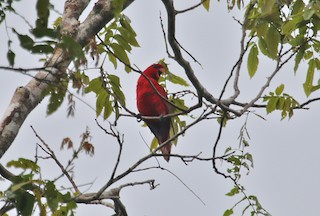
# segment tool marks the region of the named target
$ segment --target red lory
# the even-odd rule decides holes
[[[164,67],[160,64],[153,64],[146,69],[140,76],[138,80],[136,93],[137,95],[137,106],[139,113],[143,116],[148,116],[159,117],[159,119],[144,119],[144,121],[155,136],[158,141],[159,145],[164,142],[170,138],[171,118],[162,118],[160,117],[170,113],[172,108],[170,104],[164,99],[168,99],[167,94],[163,87],[158,83],[160,75],[162,75],[165,71]],[[164,146],[160,149],[166,161],[169,161],[170,157],[171,147],[172,145],[170,141]],[[153,86],[149,83],[152,82]]]

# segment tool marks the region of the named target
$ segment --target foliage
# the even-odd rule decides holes
[[[119,15],[118,18],[113,21],[110,25],[106,27],[100,32],[99,36],[104,36],[104,40],[99,44],[99,54],[106,53],[108,57],[110,62],[112,62],[116,70],[119,61],[124,64],[126,73],[131,71],[130,65],[130,61],[127,53],[131,51],[132,47],[140,47],[136,39],[137,35],[133,29],[130,24],[130,20],[127,16],[123,15]]]
[[[226,210],[223,215],[226,216],[234,214],[234,209],[241,204],[247,203],[242,211],[242,215],[245,215],[245,213],[250,211],[250,215],[270,215],[263,207],[258,200],[257,196],[253,195],[247,195],[246,191],[244,187],[238,183],[244,171],[248,176],[250,169],[254,167],[253,162],[253,158],[252,154],[248,152],[250,136],[247,127],[248,120],[249,114],[248,114],[245,122],[241,128],[240,133],[238,138],[239,140],[239,149],[234,149],[231,147],[226,148],[224,160],[229,164],[230,168],[227,168],[227,173],[229,173],[231,178],[237,184],[225,195],[231,197],[243,195],[242,196],[239,201],[232,206],[232,208]]]
[[[173,39],[168,41],[175,56],[171,55],[166,47],[168,56],[179,64],[188,77],[188,81],[170,70],[165,58],[158,61],[166,68],[166,74],[160,78],[160,82],[169,93],[169,100],[174,108],[171,118],[172,124],[170,135],[173,139],[173,143],[177,146],[179,135],[183,136],[186,130],[201,121],[215,119],[221,128],[214,147],[214,153],[211,159],[215,173],[232,181],[233,185],[226,197],[240,197],[232,207],[224,211],[224,216],[233,215],[240,206],[245,205],[240,211],[244,216],[247,212],[252,215],[270,215],[264,208],[255,195],[248,195],[244,187],[240,183],[244,174],[248,175],[253,167],[253,156],[250,152],[250,139],[246,120],[239,133],[239,144],[227,147],[222,156],[218,157],[215,151],[223,128],[227,126],[227,122],[236,119],[242,115],[252,113],[249,108],[263,108],[269,114],[277,110],[281,112],[281,120],[293,117],[294,110],[304,108],[295,98],[284,91],[285,82],[265,96],[265,91],[273,79],[286,63],[294,59],[293,73],[298,73],[299,65],[305,61],[308,65],[307,71],[299,72],[305,74],[305,82],[301,85],[307,97],[320,89],[320,80],[316,80],[316,73],[320,68],[320,42],[318,38],[320,27],[320,5],[318,1],[294,0],[290,1],[260,0],[255,1],[227,0],[228,10],[245,9],[244,18],[238,21],[242,28],[241,51],[239,59],[232,70],[230,78],[235,74],[234,87],[236,93],[243,59],[247,60],[246,69],[251,79],[259,74],[259,63],[262,58],[267,58],[276,65],[259,94],[249,103],[236,102],[237,93],[229,99],[224,100],[225,87],[217,98],[206,92],[187,61],[181,58],[172,43],[176,42],[181,56],[181,49],[196,63],[200,64],[178,41],[175,34],[171,32]],[[123,139],[115,127],[118,119],[123,116],[140,117],[126,106],[126,98],[121,86],[120,75],[104,67],[107,60],[112,64],[116,71],[121,65],[126,73],[142,73],[134,67],[130,57],[132,50],[140,46],[137,39],[137,34],[131,25],[131,20],[122,12],[127,1],[112,1],[113,20],[101,29],[95,37],[89,39],[84,47],[74,36],[60,33],[62,17],[58,17],[51,27],[49,20],[50,15],[54,9],[49,0],[38,0],[35,6],[37,12],[35,24],[26,32],[20,32],[17,28],[5,26],[19,41],[19,47],[34,55],[39,55],[41,59],[53,55],[56,49],[62,49],[63,58],[69,58],[72,65],[66,68],[56,68],[57,72],[53,74],[47,63],[41,69],[50,71],[55,77],[56,82],[50,83],[48,88],[42,93],[42,97],[49,96],[47,107],[47,116],[55,113],[62,104],[66,97],[68,101],[67,116],[73,116],[75,112],[74,96],[91,93],[95,95],[95,106],[96,116],[102,116],[104,121],[109,122],[112,115],[115,119],[108,130],[97,124],[109,135],[115,138],[119,145],[119,153],[111,178],[102,189],[106,190],[109,186],[126,176],[147,159],[153,156],[151,153],[140,160],[126,171],[116,177],[116,175],[121,156]],[[41,178],[41,169],[36,161],[22,158],[8,162],[7,167],[22,170],[20,174],[7,178],[11,185],[4,191],[0,191],[0,196],[3,201],[17,210],[17,214],[30,215],[37,209],[41,215],[47,215],[48,210],[54,215],[74,215],[77,204],[77,197],[80,193],[74,183],[73,188],[64,193],[57,188],[56,180]],[[80,146],[76,149],[70,137],[63,138],[61,149],[72,150],[72,156],[65,168],[44,142],[40,148],[61,168],[62,174],[73,184],[72,172],[73,162],[82,151],[92,156],[94,155],[94,146],[90,140],[90,134],[88,130],[81,136]],[[4,24],[9,13],[16,13],[14,8],[18,1],[0,1],[0,25]],[[9,68],[14,69],[17,51],[12,46],[13,40],[8,37],[6,54]],[[174,16],[190,11],[199,6],[209,12],[211,0],[199,1],[197,5],[183,11],[174,10]],[[95,59],[97,75],[87,73],[87,63],[90,58]],[[184,89],[180,92],[170,93],[168,81]],[[113,197],[115,213],[119,212],[120,200]],[[151,151],[157,148],[158,144],[155,137],[149,146]],[[198,100],[198,104],[191,106],[188,99],[190,95]],[[221,172],[216,165],[216,159],[224,162]],[[240,106],[242,111],[234,110],[232,106]],[[192,160],[206,160],[195,155]],[[99,196],[87,202],[100,201]],[[184,156],[179,156],[185,163],[189,163]],[[191,113],[196,109],[200,114]],[[75,90],[75,94],[71,93],[70,89]],[[225,83],[226,87],[230,79]]]
[[[303,59],[308,62],[309,67],[306,73],[306,79],[303,85],[305,94],[308,96],[313,92],[319,89],[319,84],[314,84],[315,80],[314,75],[316,69],[319,70],[320,68],[319,58],[317,56],[320,50],[320,43],[316,36],[320,30],[320,15],[319,10],[320,4],[316,1],[310,1],[306,4],[303,0],[287,1],[267,1],[261,0],[256,4],[251,2],[247,7],[248,19],[246,23],[244,23],[249,31],[251,37],[256,38],[257,42],[251,43],[251,49],[248,58],[248,70],[250,77],[253,77],[258,67],[258,55],[260,52],[264,55],[274,60],[279,61],[291,52],[295,55],[295,62],[294,71],[296,72],[301,61]]]
[[[106,119],[113,113],[117,114],[116,115],[116,120],[119,116],[119,109],[120,105],[125,107],[125,96],[121,90],[120,81],[119,77],[115,75],[105,74],[102,70],[102,76],[91,80],[85,90],[85,93],[94,92],[96,95],[96,115],[99,116],[103,112],[103,118]]]
[[[36,207],[38,207],[39,211],[39,215],[43,216],[47,215],[47,208],[49,208],[52,215],[74,215],[74,211],[77,206],[76,202],[71,198],[70,192],[63,193],[57,190],[54,182],[49,180],[45,180],[41,179],[41,170],[37,163],[34,161],[22,158],[18,158],[20,159],[8,162],[7,166],[21,169],[22,171],[19,175],[13,176],[10,179],[12,183],[6,190],[1,192],[1,196],[2,200],[9,204],[13,204],[16,206],[17,214],[24,216],[28,216],[34,213]],[[45,200],[41,198],[45,196]]]
[[[282,120],[288,116],[290,119],[293,115],[293,110],[299,106],[299,104],[294,98],[289,95],[285,93],[283,93],[284,88],[284,84],[279,85],[275,91],[276,92],[270,92],[269,95],[264,97],[264,101],[267,101],[266,109],[267,113],[270,113],[276,110],[278,110],[282,111],[281,114],[281,118]]]

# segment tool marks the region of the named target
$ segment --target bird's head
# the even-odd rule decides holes
[[[143,72],[146,76],[155,80],[158,81],[160,76],[161,75],[165,73],[165,67],[164,69],[163,65],[159,64],[153,64],[150,66]]]

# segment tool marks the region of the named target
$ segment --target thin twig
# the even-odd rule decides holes
[[[102,186],[93,198],[93,199],[97,199],[102,193],[114,183],[118,181],[123,178],[129,174],[134,170],[141,164],[145,161],[154,156],[155,152],[157,151],[168,143],[172,141],[183,134],[189,129],[196,124],[203,120],[205,120],[208,115],[212,114],[211,112],[205,113],[206,111],[205,109],[204,112],[195,120],[184,128],[178,133],[174,136],[162,143],[150,153],[147,155],[138,160],[138,161],[131,166],[125,171],[112,179],[111,179],[103,186]]]
[[[72,185],[75,191],[80,193],[80,192],[77,186],[73,180],[72,178],[67,171],[60,162],[55,155],[55,154],[51,148],[49,146],[38,134],[33,127],[34,126],[30,126],[35,135],[41,142],[46,148],[45,150],[40,144],[39,146],[42,150],[46,152],[55,162],[59,167],[63,173],[67,178]]]
[[[96,118],[95,120],[100,129],[101,129],[106,132],[105,133],[114,137],[117,141],[119,145],[118,155],[117,157],[116,164],[115,164],[109,181],[114,178],[115,175],[120,162],[120,160],[122,153],[124,139],[123,138],[123,134],[121,138],[120,136],[121,136],[119,132],[114,130],[112,125],[109,121],[109,124],[110,128],[109,128],[111,132],[107,131],[97,120]]]
[[[181,10],[176,10],[176,14],[185,13],[189,11],[193,10],[202,5],[204,2],[208,1],[210,0],[202,0],[201,2],[194,5],[188,8]]]

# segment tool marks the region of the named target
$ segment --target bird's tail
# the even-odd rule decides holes
[[[168,143],[160,149],[162,153],[163,154],[165,155],[163,156],[166,161],[169,162],[171,150],[172,144],[170,141],[169,143]]]

